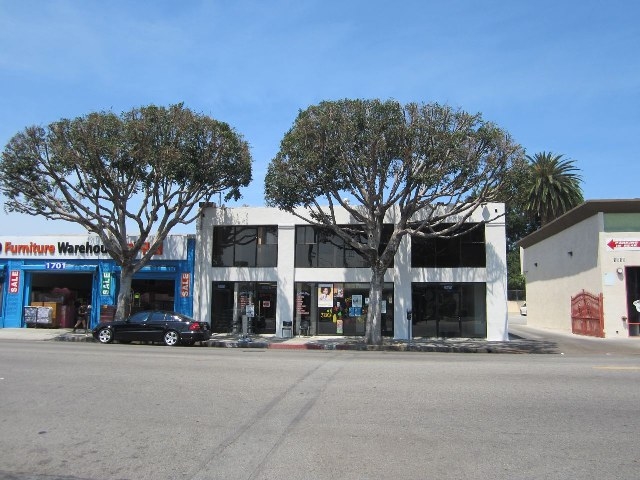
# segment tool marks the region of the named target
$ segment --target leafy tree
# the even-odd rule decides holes
[[[524,290],[526,281],[520,272],[520,261],[518,241],[541,227],[543,217],[547,223],[579,204],[583,201],[582,191],[580,187],[580,178],[572,161],[562,161],[561,156],[555,156],[550,153],[543,152],[532,156],[528,156],[522,159],[510,173],[505,189],[509,200],[499,199],[506,202],[506,220],[508,280],[508,290]],[[565,198],[559,201],[551,199],[550,192],[566,192],[570,195],[559,195]],[[545,192],[541,199],[535,199],[538,192]],[[541,211],[530,206],[537,204],[543,207]],[[563,208],[555,208],[554,205],[559,205]],[[549,211],[543,214],[545,209]]]
[[[581,177],[578,173],[579,169],[574,164],[574,160],[563,160],[561,155],[555,155],[550,152],[536,153],[533,157],[527,156],[531,166],[531,182],[526,207],[529,214],[538,219],[543,226],[584,201],[580,185]]]
[[[82,117],[57,121],[45,128],[32,126],[15,135],[6,146],[0,162],[0,189],[6,197],[5,210],[72,222],[99,236],[109,253],[121,268],[116,318],[123,318],[129,311],[131,282],[134,274],[146,264],[174,226],[189,223],[195,219],[199,202],[208,200],[215,194],[226,192],[226,199],[240,197],[240,187],[247,186],[251,180],[251,160],[248,145],[229,125],[206,116],[197,114],[179,104],[168,107],[146,106],[117,115],[110,112],[91,113]]]
[[[381,344],[380,306],[384,274],[392,262],[401,240],[406,235],[426,237],[450,237],[461,235],[465,221],[482,203],[493,200],[501,192],[501,181],[515,159],[521,157],[521,150],[504,131],[474,115],[437,104],[410,103],[404,106],[395,101],[365,100],[324,101],[300,112],[291,129],[284,135],[279,152],[269,165],[265,181],[265,197],[268,204],[289,212],[310,223],[329,229],[366,259],[371,267],[370,300],[365,336],[366,343]],[[345,208],[359,226],[337,224],[335,207]],[[393,234],[381,244],[383,223],[394,221]]]
[[[526,209],[529,187],[531,183],[531,166],[523,155],[513,163],[503,182],[503,188],[497,200],[505,203],[505,222],[507,253],[507,281],[509,290],[525,290],[525,278],[520,272],[520,265],[519,248],[516,243],[522,238],[539,228],[539,222],[531,218]]]

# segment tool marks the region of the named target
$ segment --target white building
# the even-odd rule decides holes
[[[583,203],[520,241],[522,271],[526,278],[528,325],[608,337],[638,336],[639,313],[632,303],[640,298],[640,199],[628,200],[594,200]],[[588,305],[576,300],[572,306],[572,298],[584,291],[593,295],[595,299],[602,299]],[[600,326],[596,321],[598,302],[600,307]]]
[[[240,332],[252,325],[260,333],[274,333],[280,336],[305,334],[318,335],[364,335],[371,272],[360,256],[337,239],[281,210],[261,207],[228,208],[204,206],[197,227],[197,246],[195,273],[194,315],[211,323],[214,332]],[[412,330],[413,336],[444,337],[472,337],[500,340],[507,339],[505,224],[502,216],[454,240],[419,241],[404,237],[392,267],[387,270],[383,294],[383,335],[406,339]],[[488,204],[474,213],[469,222],[479,223],[504,213],[504,204]],[[337,213],[340,224],[354,223],[346,210]],[[407,320],[407,312],[412,312],[412,329]]]

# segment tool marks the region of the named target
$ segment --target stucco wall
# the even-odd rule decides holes
[[[333,269],[329,268],[295,268],[295,225],[304,224],[298,217],[276,209],[264,207],[224,208],[209,207],[203,210],[196,227],[197,231],[198,247],[196,255],[196,291],[194,295],[194,312],[202,318],[211,321],[211,281],[269,281],[278,283],[278,297],[276,319],[276,334],[280,335],[282,321],[293,319],[294,293],[294,282],[370,282],[371,274],[368,268]],[[491,340],[502,340],[507,339],[506,268],[505,228],[503,218],[485,226],[487,250],[487,269],[410,269],[410,253],[411,243],[408,237],[403,238],[395,258],[395,268],[387,271],[385,281],[394,283],[394,330],[396,338],[406,338],[408,334],[406,311],[411,308],[411,282],[487,282],[487,338]],[[222,268],[212,267],[212,234],[214,225],[278,225],[278,268],[246,268],[240,267]],[[474,213],[470,221],[479,222],[504,212],[504,204],[488,204]],[[353,223],[350,214],[343,210],[336,210],[337,222],[343,224]],[[393,224],[393,211],[387,220]]]
[[[601,228],[601,215],[596,215],[576,224],[557,234],[529,247],[521,252],[523,274],[526,278],[527,300],[527,324],[539,327],[571,331],[571,309],[570,298],[584,289],[598,295],[601,291],[598,263],[598,232]]]
[[[630,318],[632,322],[639,322],[640,314],[631,307],[630,312],[627,302],[627,293],[633,299],[640,299],[640,292],[627,292],[625,276],[628,268],[640,267],[640,250],[620,248],[612,248],[607,244],[613,239],[622,240],[627,239],[637,241],[640,237],[638,233],[618,232],[602,232],[599,236],[599,256],[604,308],[605,337],[628,336],[628,327],[626,319]]]

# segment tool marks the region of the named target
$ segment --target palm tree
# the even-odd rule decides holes
[[[582,177],[578,174],[579,170],[574,164],[574,160],[563,160],[561,155],[555,155],[550,152],[537,153],[532,157],[527,155],[531,169],[531,181],[526,208],[530,214],[544,225],[553,220],[584,201],[581,186]]]

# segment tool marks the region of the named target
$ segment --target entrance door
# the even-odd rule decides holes
[[[234,292],[233,283],[229,282],[213,282],[212,287],[211,325],[211,329],[213,333],[233,333],[234,321]]]
[[[267,333],[275,333],[276,329],[277,294],[276,283],[272,282],[213,282],[212,287],[211,327],[213,333],[241,333],[245,331],[258,334]]]
[[[640,336],[640,311],[636,308],[636,304],[633,303],[640,300],[640,267],[627,267],[625,270],[627,301],[627,312],[629,336]]]
[[[415,283],[412,289],[413,314],[412,319],[412,332],[414,337],[450,337],[481,338],[486,336],[486,286],[481,283],[421,284]]]
[[[414,289],[413,298],[413,337],[461,337],[460,312],[460,285],[443,285],[433,284]]]
[[[54,326],[64,328],[72,328],[76,322],[76,311],[81,302],[86,302],[90,307],[92,304],[92,293],[96,276],[92,273],[66,273],[34,272],[29,274],[28,281],[31,289],[27,305],[51,307]]]
[[[134,313],[145,310],[160,310],[173,311],[175,306],[175,280],[153,279],[145,279],[135,278],[132,280],[131,293],[131,312]]]

